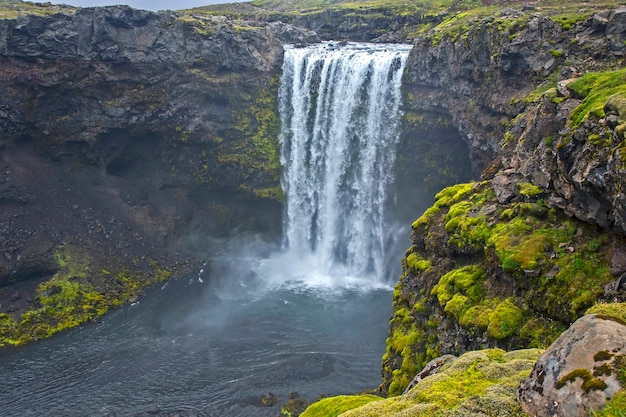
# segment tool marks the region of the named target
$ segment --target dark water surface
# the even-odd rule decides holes
[[[311,400],[322,394],[349,393],[375,387],[379,382],[381,356],[384,352],[391,306],[391,294],[388,288],[357,289],[314,287],[292,282],[271,287],[231,277],[228,288],[206,277],[201,280],[195,277],[180,279],[152,291],[135,305],[124,307],[107,315],[102,322],[85,326],[20,349],[2,352],[0,356],[0,416],[127,416],[157,407],[163,410],[196,410],[207,416],[276,416],[280,414],[280,404],[286,402],[290,393],[296,390],[304,399]],[[263,407],[258,398],[270,391],[279,398],[279,406]]]

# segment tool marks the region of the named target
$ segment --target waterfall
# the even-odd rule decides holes
[[[349,276],[379,280],[383,280],[385,251],[393,237],[385,215],[390,196],[387,188],[393,179],[401,80],[410,45],[338,43],[329,42],[304,48],[286,47],[279,96],[279,109],[281,117],[281,162],[283,166],[283,187],[286,198],[286,210],[284,220],[284,245],[291,258],[300,262],[313,273],[325,276]]]

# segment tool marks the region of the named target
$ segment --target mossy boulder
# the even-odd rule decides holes
[[[524,411],[532,416],[543,417],[582,417],[601,409],[617,394],[623,395],[626,384],[626,322],[611,315],[589,314],[579,319],[551,345],[536,363],[531,374],[519,387],[518,398]]]
[[[498,349],[467,352],[457,359],[443,366],[439,372],[424,379],[404,395],[386,399],[373,398],[366,404],[353,403],[352,409],[346,409],[336,414],[316,414],[312,412],[317,403],[313,404],[303,416],[335,416],[349,417],[428,416],[467,416],[520,417],[524,415],[515,397],[517,386],[530,372],[534,363],[541,353],[539,349],[533,349],[508,352]],[[334,398],[324,399],[325,404],[333,404]]]

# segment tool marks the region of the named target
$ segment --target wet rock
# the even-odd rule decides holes
[[[626,272],[617,279],[609,284],[605,285],[605,297],[609,298],[626,291]]]
[[[626,8],[619,8],[612,11],[609,15],[606,30],[607,35],[620,35],[626,32]]]
[[[304,412],[310,403],[299,396],[298,392],[292,392],[289,396],[290,400],[281,407],[281,412],[283,416],[292,417],[297,417]]]
[[[618,276],[626,272],[626,237],[616,236],[612,246],[611,251],[610,267],[612,275]]]
[[[578,320],[551,345],[536,363],[530,376],[520,385],[517,395],[524,411],[530,415],[538,417],[581,417],[589,415],[590,411],[602,408],[609,399],[622,388],[617,378],[615,369],[626,355],[626,323],[617,318],[600,315],[586,315]]]
[[[260,400],[263,405],[268,407],[272,407],[278,403],[278,400],[276,396],[272,392],[268,392],[268,394],[264,394],[260,396]]]

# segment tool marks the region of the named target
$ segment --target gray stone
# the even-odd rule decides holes
[[[518,398],[524,411],[534,417],[579,417],[588,416],[591,411],[601,409],[610,398],[622,388],[615,375],[616,360],[622,355],[626,355],[626,323],[616,318],[599,315],[586,315],[579,319],[548,348],[536,363],[531,374],[518,388]]]
[[[500,203],[506,203],[510,202],[517,197],[518,193],[515,189],[515,184],[511,182],[511,181],[507,175],[499,175],[494,177],[491,183],[494,189],[497,198]]]

